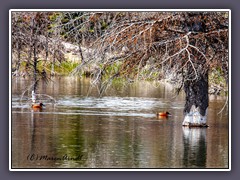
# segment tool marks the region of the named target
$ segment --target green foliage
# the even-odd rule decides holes
[[[59,12],[54,12],[49,16],[49,20],[52,22],[57,21],[55,20],[61,16],[61,13]]]
[[[209,73],[209,86],[210,92],[211,90],[213,94],[223,95],[227,95],[228,93],[228,89],[225,78],[224,77],[224,73],[220,67],[212,69]]]
[[[105,68],[104,69],[104,77],[102,77],[107,79],[110,78],[119,72],[121,65],[121,63],[120,62],[116,62],[104,68],[104,66],[101,64],[100,67],[101,69]]]
[[[209,82],[213,84],[217,84],[225,87],[226,86],[226,82],[225,80],[223,70],[222,72],[221,68],[214,68],[214,70],[213,68],[209,74]]]
[[[73,71],[73,70],[80,64],[75,62],[69,61],[64,61],[60,63],[58,62],[54,64],[54,70],[57,75],[69,75],[69,73]],[[43,69],[47,72],[48,73],[50,73],[51,72],[52,64],[51,62],[45,62],[45,61],[40,59],[38,63],[38,67],[37,68],[40,73]],[[20,71],[25,69],[26,65],[26,62],[22,62],[20,66]]]
[[[108,25],[104,20],[101,24],[102,27],[100,28],[103,30],[107,29]]]
[[[76,68],[79,64],[75,62],[67,61],[62,62],[61,64],[57,65],[55,65],[54,70],[58,73],[62,75],[67,75]]]
[[[112,84],[116,87],[120,88],[126,85],[128,82],[126,79],[127,78],[118,77],[116,78],[114,78],[112,82]]]

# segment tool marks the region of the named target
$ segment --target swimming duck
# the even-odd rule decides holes
[[[166,111],[167,112],[161,112],[157,113],[157,116],[160,117],[167,117],[171,115],[170,113]]]
[[[38,104],[32,104],[32,106],[31,107],[35,109],[42,109],[43,106],[46,106],[42,103]]]

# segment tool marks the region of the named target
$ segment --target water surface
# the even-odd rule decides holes
[[[100,97],[96,87],[91,88],[89,79],[84,79],[73,77],[59,77],[52,80],[47,86],[42,83],[38,89],[38,93],[50,95],[56,99],[55,103],[43,98],[46,107],[41,111],[33,111],[30,107],[30,94],[26,93],[22,96],[23,91],[32,83],[26,79],[12,79],[12,117],[11,121],[12,164],[12,168],[228,168],[228,133],[229,129],[228,122],[228,113],[225,109],[222,114],[218,114],[227,99],[211,95],[208,114],[208,120],[209,128],[183,128],[181,124],[183,120],[184,97],[183,93],[174,98],[174,90],[172,86],[165,85],[152,82],[138,82],[127,85],[115,84],[108,88],[105,94]],[[170,111],[174,116],[160,119],[155,116],[156,112],[166,110]]]

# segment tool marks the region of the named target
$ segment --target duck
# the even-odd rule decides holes
[[[34,109],[42,109],[43,106],[46,106],[42,103],[38,104],[32,104],[31,108],[32,107]]]
[[[168,111],[164,112],[158,112],[157,115],[159,117],[167,117],[171,115]]]

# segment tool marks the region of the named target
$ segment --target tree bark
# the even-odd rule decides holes
[[[207,112],[209,100],[208,99],[208,74],[206,71],[206,73],[198,75],[198,76],[195,80],[191,80],[185,81],[184,85],[184,89],[186,96],[186,101],[184,111],[184,116],[185,114],[184,120],[182,124],[183,126],[200,127],[207,127]]]

